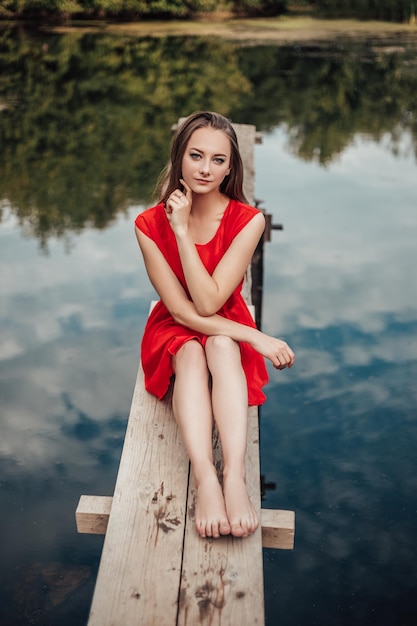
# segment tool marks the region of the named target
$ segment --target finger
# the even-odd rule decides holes
[[[275,357],[273,360],[273,364],[275,368],[276,369],[281,370],[285,368],[287,366],[283,363],[281,363],[278,357]]]
[[[282,370],[286,368],[287,367],[291,367],[291,359],[290,355],[286,352],[281,352],[276,355],[275,359],[276,363],[274,363],[274,365],[277,369]]]
[[[286,367],[287,363],[288,363],[287,358],[284,352],[282,352],[277,354],[277,360],[279,364],[281,369],[285,367]]]
[[[286,367],[291,368],[294,362],[294,355],[289,351],[286,355]]]
[[[190,188],[187,184],[184,179],[180,179],[180,182],[184,188],[186,197],[189,198],[190,198],[192,193]]]
[[[173,195],[171,195],[168,200],[167,202],[167,206],[171,213],[172,213],[173,210],[179,207],[181,202],[181,198],[177,196]]]

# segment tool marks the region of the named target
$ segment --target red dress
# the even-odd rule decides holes
[[[167,392],[173,372],[171,358],[187,340],[196,339],[204,346],[207,339],[206,335],[188,328],[175,322],[162,301],[159,301],[150,314],[145,327],[141,347],[141,356],[145,379],[145,388],[161,400]],[[197,251],[207,271],[211,274],[235,237],[259,211],[237,200],[230,200],[214,237],[207,244],[196,244]],[[155,242],[187,293],[188,291],[174,234],[166,216],[163,203],[146,210],[136,218],[135,224],[141,231]],[[261,388],[268,382],[268,377],[264,357],[255,351],[248,343],[240,342],[241,359],[248,386],[248,405],[263,405],[266,397]],[[252,327],[256,326],[241,293],[243,279],[217,314]]]

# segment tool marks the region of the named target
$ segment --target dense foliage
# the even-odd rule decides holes
[[[222,0],[69,0],[1,0],[1,8],[4,13],[18,16],[33,15],[43,16],[50,14],[72,15],[77,17],[88,16],[115,16],[131,18],[189,18],[200,12],[209,12],[225,8],[225,4]],[[229,0],[226,4],[227,9],[240,15],[254,15],[273,16],[284,12],[287,8],[287,0]]]
[[[397,21],[408,21],[415,20],[417,16],[417,0],[316,0],[313,5],[322,12],[333,17],[338,16],[351,16],[366,19],[375,19]]]
[[[0,200],[7,198],[23,224],[41,238],[52,233],[61,234],[68,228],[77,230],[89,222],[99,228],[107,225],[117,212],[131,203],[150,198],[159,172],[165,164],[172,125],[182,114],[205,107],[229,113],[251,86],[238,68],[238,59],[233,44],[219,41],[214,45],[199,39],[126,39],[108,36],[81,35],[28,37],[12,28],[0,34]]]
[[[157,178],[167,156],[172,124],[180,117],[200,108],[213,109],[231,117],[235,122],[253,123],[261,132],[284,124],[289,132],[290,150],[300,158],[316,161],[324,165],[341,153],[353,140],[356,133],[365,133],[377,141],[390,142],[393,150],[401,150],[403,134],[409,132],[411,146],[417,155],[417,111],[415,97],[417,82],[415,47],[402,46],[397,34],[388,43],[387,52],[369,41],[353,47],[339,39],[337,44],[245,47],[215,38],[126,38],[107,35],[72,33],[66,35],[28,34],[16,27],[0,30],[0,208],[9,206],[27,232],[37,237],[45,247],[48,237],[79,230],[90,224],[102,229],[129,205],[150,202]]]
[[[235,13],[247,16],[276,16],[285,13],[288,9],[288,0],[240,0],[233,2],[233,9]]]
[[[241,68],[256,95],[243,115],[259,128],[275,127],[281,123],[288,129],[290,148],[298,157],[307,160],[315,160],[325,165],[334,159],[353,141],[356,134],[368,135],[377,141],[388,141],[393,151],[398,153],[405,129],[409,131],[415,154],[417,159],[417,108],[413,101],[417,83],[416,64],[399,53],[387,54],[367,43],[352,47],[342,40],[337,47],[325,43],[321,48],[305,46],[297,49],[272,47],[243,50],[241,54]]]
[[[48,16],[99,17],[116,17],[130,19],[153,18],[191,18],[200,13],[226,10],[241,16],[274,16],[282,14],[293,8],[306,7],[313,11],[333,17],[351,16],[360,18],[399,21],[409,21],[417,18],[417,0],[316,0],[312,2],[298,0],[0,0],[0,16],[27,16],[44,18]]]

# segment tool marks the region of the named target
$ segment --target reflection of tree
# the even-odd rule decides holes
[[[384,53],[367,42],[353,46],[340,41],[336,45],[238,47],[221,39],[179,38],[131,39],[99,34],[35,35],[12,29],[0,31],[0,202],[6,198],[22,224],[44,244],[49,236],[81,229],[88,223],[102,229],[122,210],[130,204],[148,201],[167,154],[171,125],[181,116],[200,108],[219,110],[237,122],[253,123],[262,131],[281,124],[287,125],[290,149],[302,158],[326,163],[347,147],[355,133],[365,133],[378,140],[384,135],[390,136],[393,150],[397,150],[403,129],[410,129],[417,155],[417,130],[415,96],[417,81],[413,52],[397,37],[394,43],[404,45],[397,54]]]
[[[269,47],[255,50],[241,50],[241,63],[243,71],[252,84],[256,102],[245,102],[239,117],[251,116],[251,121],[264,130],[280,123],[288,127],[290,147],[295,154],[307,160],[316,158],[322,163],[326,163],[343,150],[351,141],[355,133],[364,133],[378,141],[385,133],[390,134],[394,151],[398,145],[399,130],[409,129],[413,135],[414,148],[417,155],[417,133],[415,95],[417,84],[417,77],[412,59],[405,58],[405,51],[401,54],[389,54],[373,50],[368,44],[354,48],[339,43],[338,47],[314,46],[303,49]]]
[[[363,19],[374,19],[398,21],[399,22],[415,20],[417,13],[417,8],[415,0],[316,0],[314,4],[317,9],[326,15],[333,16],[354,16]]]
[[[3,147],[0,154],[0,198],[7,198],[22,223],[44,243],[50,234],[62,234],[68,229],[80,229],[89,222],[99,228],[106,226],[116,214],[130,203],[148,200],[167,155],[171,124],[180,116],[199,108],[213,108],[228,114],[249,86],[239,70],[232,44],[217,41],[215,45],[199,39],[123,39],[97,35],[29,36],[11,30],[3,34],[0,46],[1,89],[5,106],[0,115],[0,142]],[[19,104],[7,106],[13,100]]]

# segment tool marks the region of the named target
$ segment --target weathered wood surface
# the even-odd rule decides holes
[[[127,626],[135,624],[153,624],[162,626],[174,624],[177,611],[179,581],[181,573],[183,539],[188,488],[189,468],[188,458],[175,422],[172,417],[170,398],[160,402],[144,390],[143,373],[140,367],[134,393],[116,485],[90,615],[89,626]]]
[[[255,162],[254,155],[254,144],[261,141],[260,136],[256,131],[255,125],[244,125],[240,124],[234,126],[238,141],[239,149],[244,167],[244,183],[243,188],[245,195],[248,200],[249,204],[254,205]],[[251,265],[248,266],[246,273],[244,283],[242,289],[242,294],[245,300],[248,304],[252,304],[251,289],[252,284]]]
[[[294,512],[289,510],[261,509],[260,522],[261,520],[262,544],[263,548],[286,549],[293,549],[294,545],[295,517]],[[81,495],[76,511],[76,519],[77,531],[82,534],[106,534],[110,514],[113,500],[113,496],[103,496]]]
[[[171,626],[175,624],[188,625],[251,626],[264,623],[262,544],[261,526],[250,538],[240,539],[225,537],[218,540],[200,538],[194,529],[195,488],[186,452],[172,413],[170,395],[162,403],[144,390],[142,367],[139,368],[113,500],[106,502],[110,507],[106,534],[88,626]],[[257,407],[248,411],[247,483],[250,497],[260,516],[259,436]],[[254,126],[236,126],[245,169],[245,190],[249,200],[253,203],[253,180],[254,172],[253,147],[258,138]],[[216,449],[216,465],[221,473],[221,456],[218,444]],[[100,513],[88,511],[90,528]]]
[[[275,548],[291,550],[294,548],[295,522],[295,515],[294,511],[288,510],[284,510],[262,509],[261,516],[262,544],[264,548]]]
[[[189,481],[189,462],[172,414],[169,399],[161,403],[144,390],[142,369],[140,369],[133,399],[103,550],[88,626],[170,625],[181,624],[194,626],[199,624],[246,625],[263,624],[263,587],[262,532],[260,528],[247,539],[222,538],[218,540],[200,538],[194,528],[195,489],[192,476]],[[250,408],[247,465],[249,495],[260,513],[259,457],[257,411]]]

